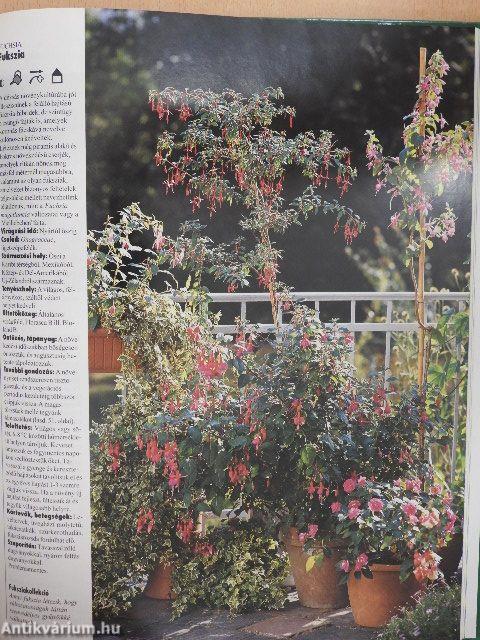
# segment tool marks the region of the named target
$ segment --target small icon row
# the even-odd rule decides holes
[[[41,70],[30,70],[29,84],[36,82],[41,84],[45,80],[44,71],[40,69]],[[51,84],[63,84],[63,75],[61,71],[57,68],[51,73]],[[23,80],[22,73],[20,70],[16,70],[9,85],[20,85]],[[1,82],[0,86],[3,86],[3,82]]]

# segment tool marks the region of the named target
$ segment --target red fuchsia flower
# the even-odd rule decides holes
[[[300,347],[303,349],[307,349],[311,346],[311,342],[310,340],[306,334],[305,333],[300,341]]]
[[[377,498],[371,498],[368,503],[368,507],[372,513],[372,514],[380,512],[383,510],[383,502],[381,499]]]
[[[180,120],[185,122],[186,121],[191,117],[192,113],[192,112],[189,106],[185,104],[182,104],[180,109],[179,110],[179,118]]]
[[[337,514],[341,511],[341,503],[337,501],[333,503],[332,503],[330,507],[332,513]]]
[[[349,415],[355,414],[358,409],[359,409],[360,405],[356,400],[352,399],[349,403],[346,410]]]
[[[418,582],[422,583],[428,580],[435,581],[439,576],[438,566],[441,558],[431,550],[427,550],[422,553],[418,551],[415,551],[414,556],[414,570],[413,572]]]
[[[108,444],[107,454],[111,459],[109,466],[109,470],[114,472],[116,476],[120,465],[121,446],[118,441]]]
[[[314,483],[313,480],[310,480],[310,483],[307,489],[307,492],[310,497],[311,498],[312,498],[316,491],[316,488]]]
[[[197,368],[200,374],[201,374],[208,379],[222,377],[228,368],[228,364],[224,363],[220,354],[215,355],[214,353],[210,353],[207,359],[205,355],[197,357]]]
[[[291,403],[291,407],[294,411],[293,422],[298,431],[298,429],[305,424],[306,419],[304,415],[302,415],[302,401],[299,399],[294,399]]]
[[[177,532],[179,536],[184,543],[188,543],[194,530],[194,521],[190,518],[188,519],[180,519],[177,525]]]
[[[227,287],[227,292],[229,293],[233,293],[237,290],[238,286],[236,283],[229,283]]]
[[[186,332],[190,339],[194,342],[198,342],[200,338],[201,332],[201,328],[198,324],[193,326],[187,327]]]
[[[346,559],[342,561],[340,566],[342,571],[346,572],[344,573],[349,573],[350,569],[350,562]]]
[[[363,567],[367,566],[368,564],[368,558],[367,554],[363,553],[357,557],[354,568],[355,572],[361,571]]]
[[[239,461],[234,459],[228,468],[228,473],[230,481],[234,485],[238,484],[243,485],[246,479],[249,475],[250,471],[243,461]]]
[[[136,527],[137,534],[140,534],[145,528],[147,533],[151,532],[154,526],[155,522],[152,510],[146,511],[142,508],[139,513],[137,520],[137,529]]]
[[[258,453],[259,446],[266,440],[266,429],[263,427],[258,430],[258,431],[255,435],[252,440],[252,444],[254,445],[256,453]]]
[[[350,224],[346,223],[344,227],[344,237],[347,244],[348,245],[352,244],[353,240],[358,237],[359,233],[358,225],[355,223]],[[342,187],[342,196],[344,192]],[[349,184],[351,183],[346,183]]]
[[[348,478],[343,484],[343,489],[347,494],[351,493],[356,489],[357,483],[356,479],[354,478]]]
[[[162,449],[158,449],[158,444],[157,437],[155,436],[147,441],[146,450],[146,455],[147,459],[155,465],[162,459],[163,453]]]
[[[253,339],[250,335],[247,340],[245,334],[242,332],[237,335],[235,342],[235,354],[239,359],[247,353],[252,353],[254,350],[254,346]]]

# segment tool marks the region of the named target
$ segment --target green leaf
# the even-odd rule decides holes
[[[311,571],[314,567],[316,563],[316,559],[315,556],[309,556],[306,562],[305,568],[307,573]]]

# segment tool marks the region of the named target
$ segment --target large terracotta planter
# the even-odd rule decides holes
[[[89,373],[118,373],[121,369],[118,359],[122,352],[123,348],[122,342],[117,335],[102,328],[89,331],[88,337],[89,355]]]
[[[160,600],[170,600],[173,598],[172,589],[172,573],[173,569],[172,565],[168,563],[164,564],[163,563],[158,565],[149,578],[143,594],[149,597]]]
[[[441,559],[439,567],[443,574],[446,580],[450,580],[458,570],[463,550],[463,531],[458,531],[452,538],[446,547],[438,550],[437,552]]]
[[[348,579],[348,593],[352,610],[356,624],[363,627],[378,628],[383,626],[404,606],[409,603],[410,599],[421,587],[414,577],[410,577],[404,582],[400,582],[400,565],[374,565],[370,567],[373,574],[373,579],[366,578],[362,575],[361,579],[356,579],[352,571]]]
[[[335,566],[341,558],[341,545],[334,542],[327,544],[332,552],[332,558],[325,558],[320,566],[316,566],[310,571],[306,572],[306,562],[309,556],[303,550],[303,545],[298,538],[298,533],[296,529],[290,529],[289,533],[284,540],[285,547],[288,554],[292,573],[294,578],[300,604],[306,607],[324,609],[324,610],[340,608],[347,606],[348,602],[346,585],[339,585],[339,574]]]

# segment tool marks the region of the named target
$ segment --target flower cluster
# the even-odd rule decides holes
[[[394,484],[362,479],[361,483],[349,477],[344,483],[343,492],[331,507],[337,519],[336,531],[347,543],[346,556],[338,565],[339,570],[347,575],[351,570],[359,577],[361,573],[371,578],[370,565],[377,563],[400,563],[402,576],[413,573],[420,582],[437,580],[439,573],[439,557],[437,552],[455,532],[457,517],[451,509],[451,494],[440,485],[434,483],[425,489],[419,478],[397,480]]]

